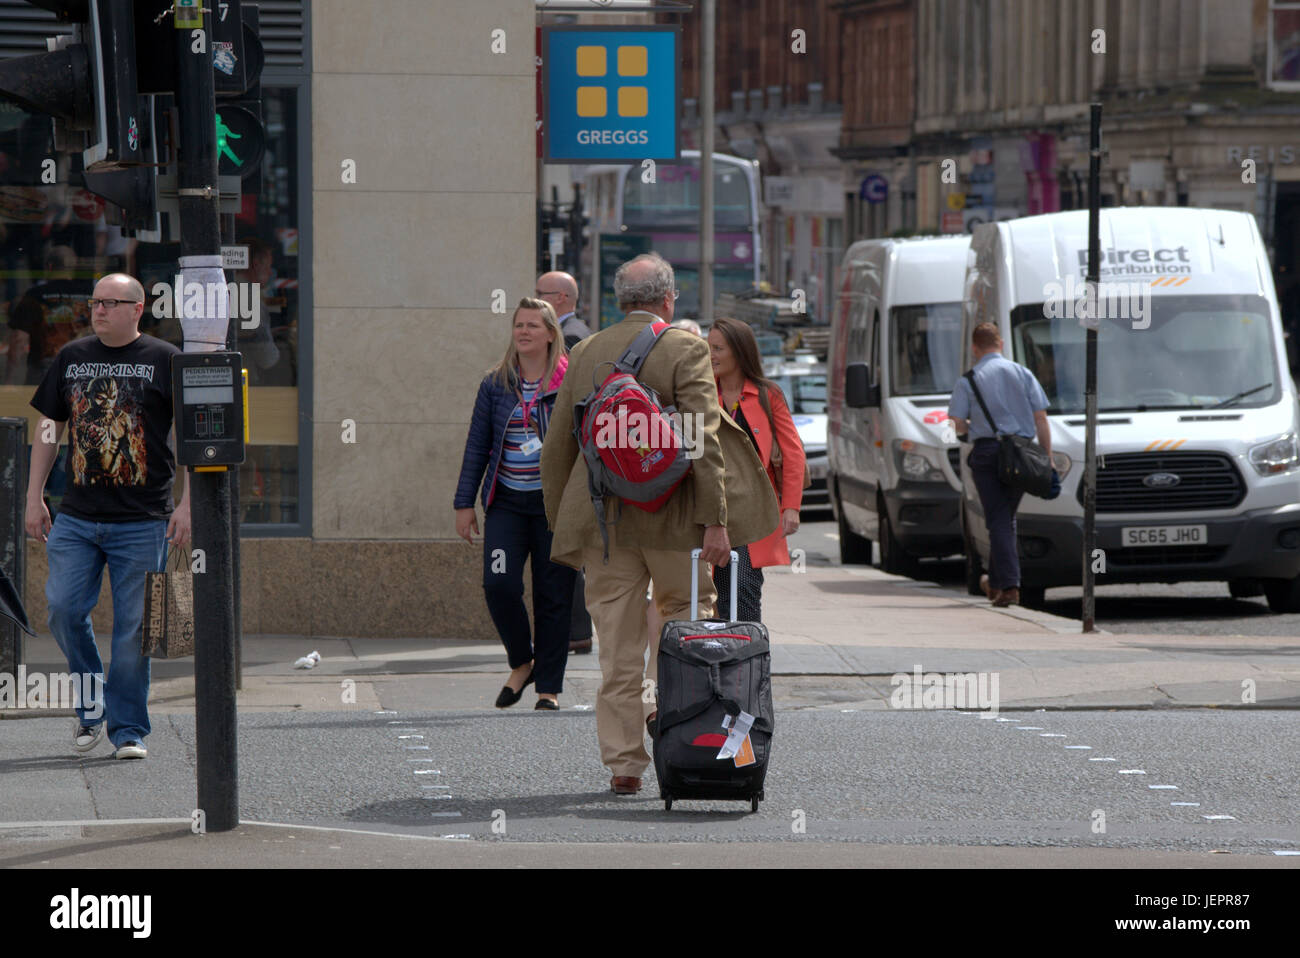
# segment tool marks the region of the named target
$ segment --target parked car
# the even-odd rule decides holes
[[[765,374],[780,387],[788,403],[804,449],[812,481],[810,488],[804,490],[801,512],[828,508],[830,504],[826,481],[827,463],[826,364],[798,362],[767,366]]]

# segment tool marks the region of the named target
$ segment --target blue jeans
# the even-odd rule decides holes
[[[73,674],[103,676],[104,670],[90,616],[98,600],[105,563],[109,569],[114,614],[110,666],[105,684],[88,710],[81,701],[76,711],[83,724],[94,725],[101,719],[95,706],[102,703],[109,741],[116,747],[133,740],[143,741],[151,730],[146,707],[150,682],[150,660],[141,654],[141,626],[143,621],[145,573],[163,570],[166,559],[166,521],[155,520],[121,523],[95,523],[60,513],[55,519],[47,541],[48,572],[46,590],[49,626]]]
[[[1021,575],[1015,515],[1024,493],[1003,486],[999,476],[998,464],[999,444],[995,439],[976,439],[967,460],[979,496],[990,541],[988,572],[990,589],[999,590],[1019,588]]]

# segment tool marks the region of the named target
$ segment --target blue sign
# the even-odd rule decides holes
[[[886,178],[878,174],[869,174],[861,181],[859,197],[873,204],[884,202],[887,196],[888,184]]]
[[[549,163],[672,161],[681,159],[678,127],[680,87],[680,26],[639,26],[624,28],[590,27],[543,27],[542,45],[544,158]]]

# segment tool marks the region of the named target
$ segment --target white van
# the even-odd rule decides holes
[[[870,564],[872,540],[880,543],[881,568],[892,573],[915,574],[918,557],[949,555],[960,551],[958,448],[950,426],[945,428],[950,392],[961,371],[961,300],[969,247],[969,237],[867,240],[852,244],[843,261],[841,290],[833,317],[828,359],[828,491],[839,529],[841,562]]]
[[[1288,368],[1269,259],[1252,215],[1238,212],[1163,207],[1106,209],[1101,212],[1100,314],[1097,353],[1097,548],[1093,558],[1098,583],[1224,579],[1235,596],[1266,594],[1273,611],[1300,611],[1300,409]],[[1024,496],[1017,515],[1024,604],[1041,603],[1044,588],[1082,582],[1082,481],[1085,434],[1085,329],[1070,298],[1082,285],[1086,269],[1088,214],[1080,210],[982,225],[974,233],[963,308],[962,366],[969,369],[971,331],[979,322],[997,322],[1008,357],[1034,371],[1048,398],[1053,449],[1064,488],[1056,500]],[[967,585],[974,595],[989,549],[980,503],[962,455],[962,520],[967,556]]]

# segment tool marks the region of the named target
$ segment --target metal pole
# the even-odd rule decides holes
[[[233,618],[230,471],[200,472],[190,470],[194,548],[204,550],[204,571],[194,576],[197,800],[207,831],[227,831],[238,826],[234,627]],[[191,31],[177,30],[175,39],[178,59],[177,96],[180,146],[178,168],[178,184],[182,256],[217,256],[220,246],[214,80],[211,42],[204,44],[204,53],[193,52]],[[211,38],[211,12],[203,12],[206,37]]]
[[[699,321],[706,325],[713,323],[714,303],[714,203],[713,156],[715,137],[714,109],[715,97],[716,0],[701,0],[700,69],[701,144],[700,154],[699,305]]]
[[[240,471],[235,467],[229,471],[231,488],[232,518],[230,532],[232,556],[232,600],[236,690],[242,690],[242,622],[240,546],[240,525],[242,518]],[[223,244],[235,245],[237,231],[235,214],[222,214],[220,218],[221,237]],[[233,319],[228,328],[226,347],[228,351],[238,351],[238,327]]]
[[[1095,585],[1093,569],[1093,554],[1096,547],[1096,501],[1097,361],[1097,315],[1089,315],[1086,333],[1086,354],[1085,387],[1086,417],[1083,504],[1084,511],[1082,569],[1083,575],[1082,632],[1095,632]],[[1091,103],[1089,166],[1089,207],[1087,284],[1090,305],[1097,305],[1100,252],[1099,229],[1100,208],[1101,103]]]

